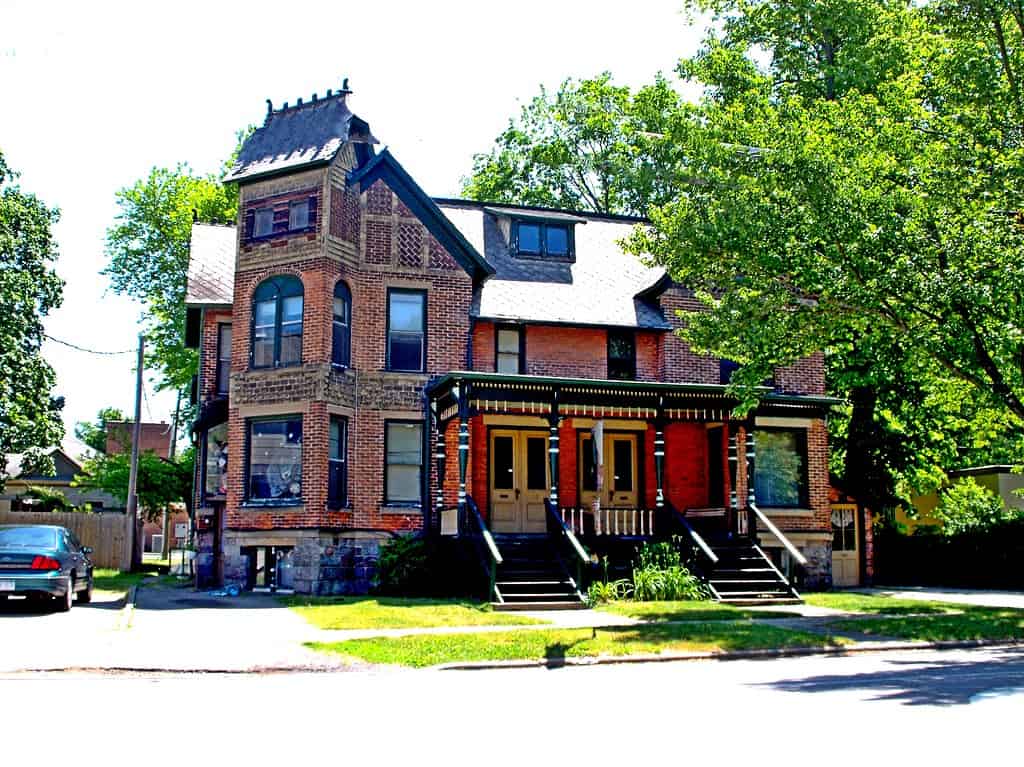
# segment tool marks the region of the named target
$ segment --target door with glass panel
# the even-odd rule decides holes
[[[833,537],[832,554],[832,577],[834,586],[856,586],[860,583],[858,540],[857,507],[853,504],[833,504],[831,508],[831,520]]]
[[[579,445],[580,497],[583,506],[589,508],[599,496],[602,508],[637,508],[639,501],[638,461],[638,434],[604,432],[602,455],[595,455],[592,436],[589,432],[581,432]],[[599,470],[601,474],[600,488],[598,481]]]
[[[497,533],[543,533],[546,529],[546,514],[544,502],[550,491],[548,456],[548,435],[543,431],[495,429],[490,433],[490,487],[491,527]]]

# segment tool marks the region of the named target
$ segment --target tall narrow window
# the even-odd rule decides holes
[[[333,364],[346,367],[350,366],[351,324],[351,294],[347,285],[343,282],[338,282],[335,288],[333,302],[332,343],[332,360]]]
[[[303,320],[303,286],[298,278],[291,276],[278,276],[264,281],[255,291],[253,301],[252,366],[256,368],[291,365],[301,363]]]
[[[388,289],[387,369],[398,371],[423,372],[425,368],[426,304],[426,291],[410,290]]]
[[[218,328],[217,353],[216,386],[216,393],[225,396],[228,392],[230,369],[232,325],[228,323],[219,323]]]
[[[518,374],[524,372],[523,347],[523,337],[521,328],[510,326],[498,326],[496,330],[496,372],[503,373]]]
[[[223,423],[216,426],[210,427],[205,436],[204,456],[205,460],[204,475],[205,475],[204,490],[206,497],[222,497],[226,495],[227,489],[227,475],[226,471],[228,455],[227,432],[227,424]]]
[[[302,421],[297,416],[277,419],[251,421],[249,426],[248,453],[248,500],[260,502],[286,502],[300,499],[302,495]]]
[[[253,237],[263,237],[268,236],[273,233],[273,220],[274,216],[273,209],[268,207],[256,210],[254,216]]]
[[[807,463],[806,430],[798,429],[758,429],[755,434],[755,463],[754,484],[757,503],[764,507],[786,507],[807,508],[809,501]]]
[[[292,201],[289,206],[289,230],[306,229],[309,225],[309,200]]]
[[[347,487],[348,472],[347,467],[347,419],[340,417],[332,417],[330,421],[329,444],[329,479],[328,498],[329,506],[336,509],[346,506],[348,498]]]
[[[385,502],[391,504],[419,505],[421,501],[421,476],[423,459],[422,422],[385,421]]]
[[[608,379],[625,380],[636,380],[635,332],[627,330],[609,330],[607,346],[608,372]]]

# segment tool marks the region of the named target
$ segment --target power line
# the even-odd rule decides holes
[[[49,340],[68,347],[78,351],[96,355],[109,356],[114,356],[135,353],[136,349],[130,349],[122,351],[102,351],[85,348],[75,344],[52,336],[45,333],[42,335]]]

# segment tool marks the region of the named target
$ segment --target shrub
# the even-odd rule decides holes
[[[397,596],[407,596],[423,594],[431,588],[432,576],[430,569],[430,555],[428,543],[422,538],[411,536],[400,536],[393,539],[380,549],[375,587],[379,593]]]
[[[632,588],[628,580],[621,579],[614,581],[596,581],[591,584],[588,590],[587,599],[588,604],[592,606],[595,605],[619,600],[629,598],[632,592]]]
[[[942,533],[948,536],[955,536],[965,532],[988,530],[1000,524],[1011,520],[1020,515],[1019,511],[1007,509],[1000,497],[981,485],[970,476],[956,482],[941,493],[939,505],[935,508],[934,515],[943,522]]]
[[[678,548],[678,541],[674,540],[669,542],[646,543],[639,548],[633,570],[633,598],[639,601],[684,600],[701,600],[708,597],[707,590],[703,583],[684,566]]]

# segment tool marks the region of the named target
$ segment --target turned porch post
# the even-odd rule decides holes
[[[664,438],[665,421],[663,403],[660,397],[654,424],[655,429],[654,442],[654,453],[656,488],[656,509],[661,510],[665,507],[664,489],[665,437]]]
[[[457,399],[459,423],[458,446],[459,482],[458,497],[458,531],[465,529],[467,508],[467,474],[469,451],[469,433],[468,426],[469,408],[468,385],[460,380],[453,391]]]
[[[445,439],[446,423],[439,418],[437,401],[433,400],[431,404],[431,412],[435,428],[435,437],[434,456],[436,468],[436,479],[437,483],[435,507],[439,523],[443,512],[444,500],[444,491],[446,456],[446,444]]]
[[[549,417],[549,428],[550,432],[549,441],[550,488],[550,499],[555,508],[559,507],[558,491],[559,477],[559,398],[560,392],[556,387],[552,394],[551,409]]]
[[[729,511],[730,525],[733,529],[729,532],[738,532],[738,502],[737,491],[738,469],[737,436],[733,430],[732,423],[727,423],[728,443],[729,485]]]
[[[757,518],[753,510],[756,501],[754,481],[755,461],[755,441],[753,423],[752,421],[745,426],[746,442],[746,456],[747,502],[746,506],[748,534],[754,544],[759,543],[757,524]]]

